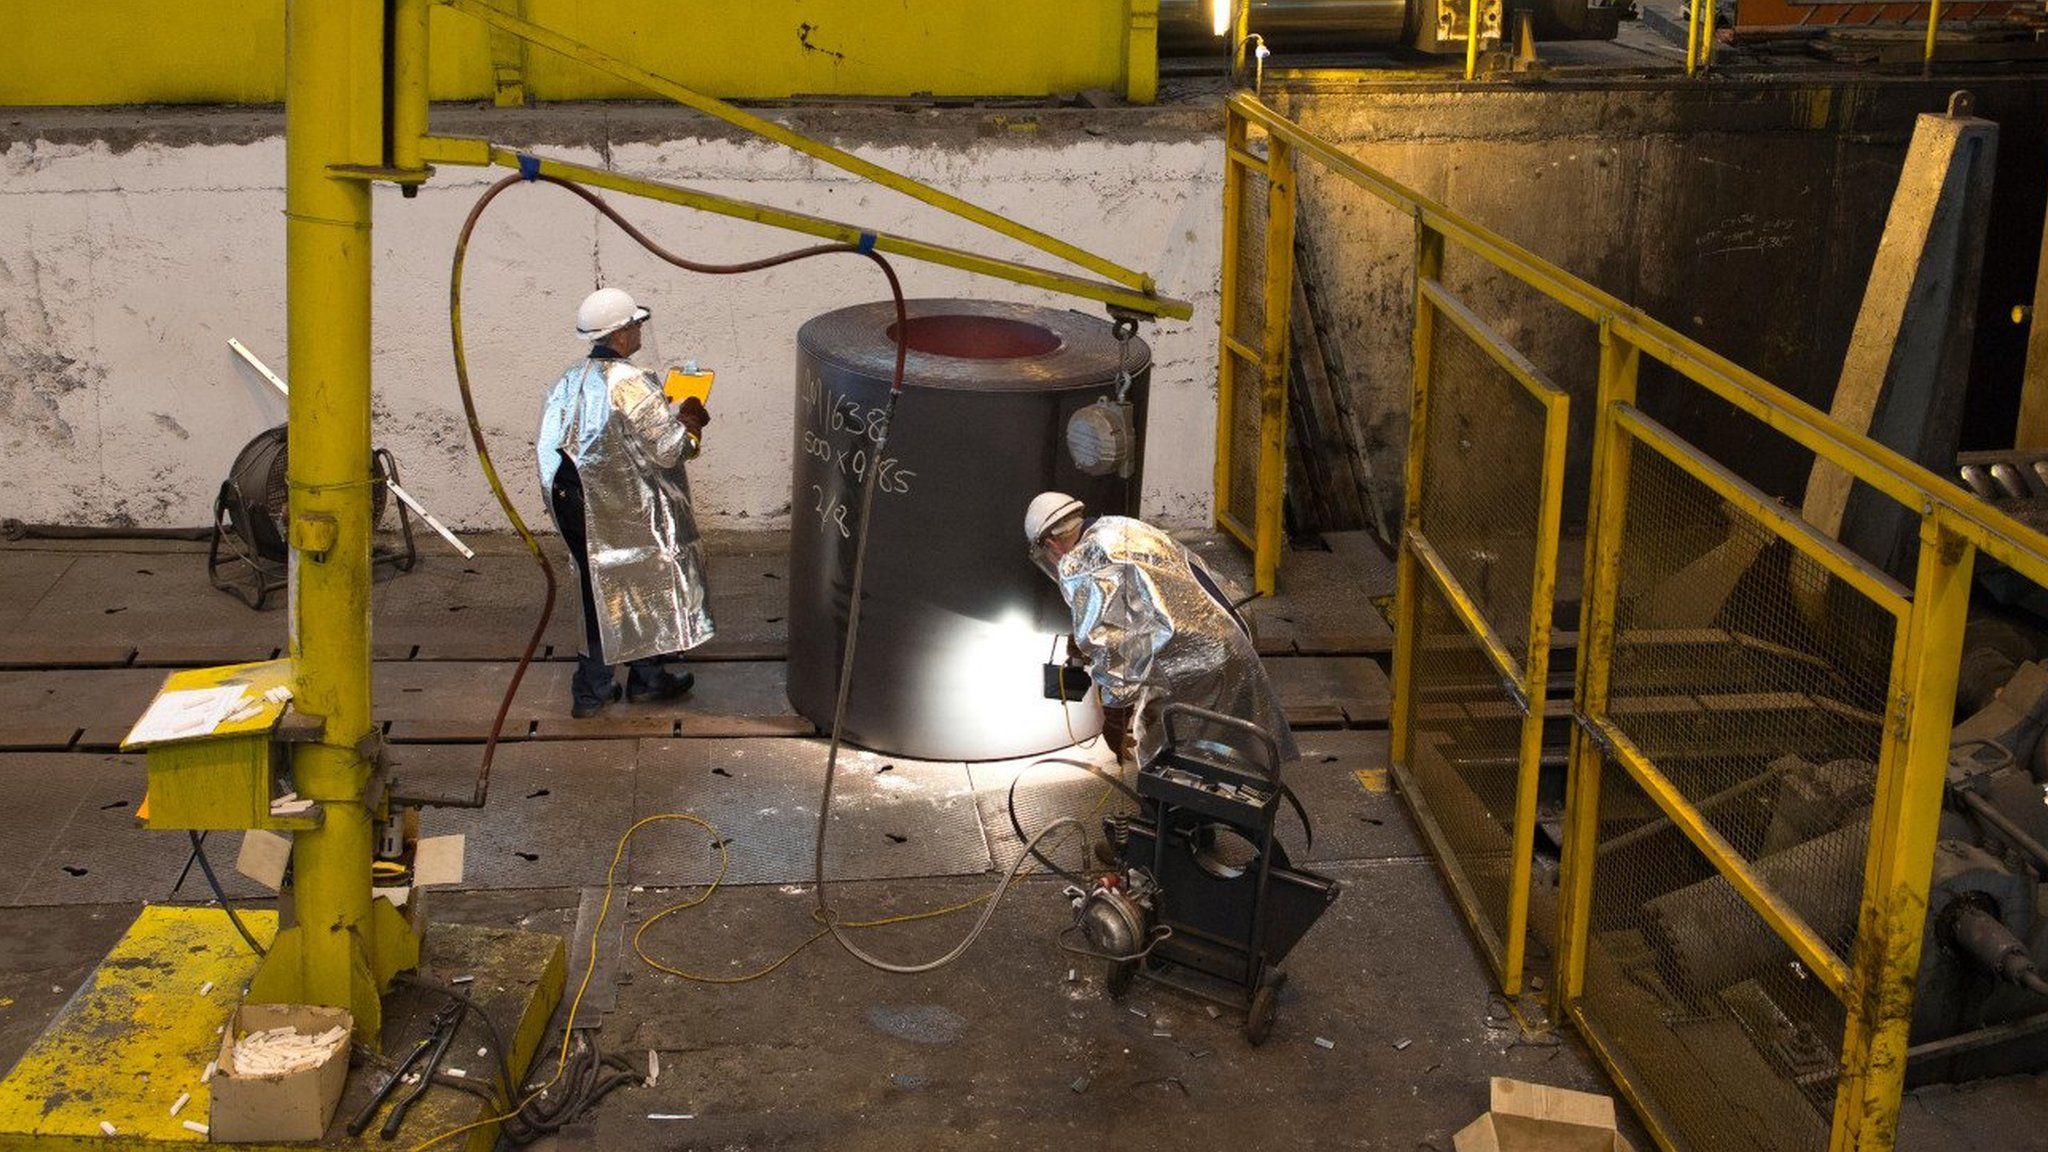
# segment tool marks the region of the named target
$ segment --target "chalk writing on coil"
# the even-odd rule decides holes
[[[865,447],[839,446],[805,428],[802,439],[802,451],[806,455],[833,466],[843,475],[858,483],[865,482],[870,460],[877,460],[877,494],[904,494],[910,491],[911,482],[917,474],[915,470],[901,468],[899,458],[891,456],[875,456]]]
[[[810,485],[814,494],[814,509],[820,517],[821,532],[836,528],[843,539],[851,537],[847,506],[835,496],[828,497],[821,485]]]

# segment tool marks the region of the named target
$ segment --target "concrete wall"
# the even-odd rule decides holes
[[[1829,403],[1916,115],[1942,109],[1956,81],[1821,78],[1804,81],[1565,81],[1463,93],[1440,87],[1300,89],[1275,98],[1289,113],[1369,163],[1672,325],[1812,403]],[[1302,165],[1300,221],[1319,275],[1314,279],[1388,503],[1397,503],[1408,431],[1413,223],[1349,184]],[[1971,78],[1980,113],[2001,124],[1998,200],[1986,264],[1970,409],[1985,416],[1974,436],[2010,439],[2023,335],[2003,314],[2030,292],[2043,212],[2043,81]],[[1584,402],[1590,400],[1595,362],[1594,328],[1475,260],[1452,256],[1444,279],[1489,322]],[[1645,406],[1769,489],[1796,497],[1807,466],[1780,438],[1645,370]],[[1583,479],[1590,403],[1576,403],[1574,479]],[[1584,508],[1575,486],[1566,509]]]
[[[284,414],[280,402],[225,346],[236,336],[290,378],[284,339],[282,141],[275,112],[13,112],[0,125],[0,432],[14,480],[0,499],[0,515],[55,523],[170,525],[202,523],[235,450]],[[660,353],[672,362],[692,357],[720,373],[705,457],[691,469],[701,515],[711,528],[781,526],[788,510],[795,329],[811,315],[887,293],[865,262],[828,258],[742,278],[696,278],[659,264],[562,190],[536,186],[503,195],[475,236],[466,277],[466,328],[473,376],[500,466],[530,516],[541,516],[530,453],[538,398],[580,347],[570,334],[576,302],[597,283],[626,286],[654,309]],[[871,158],[1156,276],[1165,292],[1196,300],[1194,321],[1157,325],[1145,510],[1168,524],[1206,525],[1211,487],[1221,159],[1211,110],[991,116],[972,110],[800,112],[799,123]],[[470,450],[452,380],[445,298],[455,232],[483,186],[504,173],[447,169],[413,201],[379,190],[376,231],[376,442],[395,451],[409,487],[453,526],[502,526]],[[549,154],[1023,259],[1029,250],[784,150],[732,136],[673,110],[560,108],[535,113],[436,112],[436,129],[539,144]],[[629,216],[670,247],[698,259],[739,260],[810,242],[775,230],[614,197]],[[909,294],[976,296],[1100,308],[934,267],[898,261]]]

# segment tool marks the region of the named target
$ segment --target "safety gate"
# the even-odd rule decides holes
[[[1507,992],[1520,991],[1529,913],[1530,881],[1567,434],[1567,395],[1443,287],[1440,239],[1426,242],[1416,295],[1415,386],[1405,524],[1400,543],[1392,767],[1444,875]]]

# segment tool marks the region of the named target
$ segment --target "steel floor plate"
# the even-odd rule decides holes
[[[728,884],[802,884],[812,880],[817,802],[827,744],[819,739],[755,739],[742,741],[645,741],[642,748],[635,816],[686,811],[709,821],[729,843]],[[990,869],[990,854],[964,764],[914,761],[847,749],[842,752],[833,801],[834,816],[827,861],[831,876],[853,880],[977,874]],[[707,883],[716,875],[717,851],[700,829],[653,831],[632,849],[632,881],[639,886],[674,886]]]
[[[1266,661],[1266,669],[1284,709],[1291,714],[1297,710],[1336,709],[1353,725],[1385,724],[1390,716],[1391,688],[1387,677],[1376,661],[1365,657],[1293,657]]]
[[[464,889],[506,889],[601,885],[615,844],[631,822],[637,743],[629,740],[501,743],[493,765],[488,807],[483,810],[429,809],[422,814],[422,835],[462,834],[466,837]],[[394,746],[388,751],[400,788],[409,793],[468,795],[482,749],[477,746]]]
[[[1303,863],[1419,857],[1425,854],[1405,809],[1393,791],[1389,772],[1388,735],[1385,731],[1298,732],[1304,758],[1288,772],[1286,780],[1310,815],[1316,833],[1312,845],[1307,844],[1291,811],[1282,816],[1281,833],[1292,858]]]
[[[132,902],[173,898],[173,887],[190,853],[189,838],[180,832],[140,828],[134,812],[145,786],[142,759],[135,756],[19,753],[0,755],[0,827],[7,829],[7,851],[17,866],[0,886],[0,903],[9,906]],[[209,857],[230,897],[253,898],[263,893],[232,870],[239,839],[236,833],[218,833],[208,839]],[[197,902],[212,899],[196,866],[175,898]]]
[[[1008,810],[1014,781],[1017,822],[1029,838],[1059,817],[1077,818],[1087,829],[1089,845],[1101,838],[1101,819],[1105,816],[1135,810],[1135,804],[1087,769],[1060,760],[1078,760],[1113,772],[1115,759],[1098,740],[1084,746],[1016,760],[981,762],[968,765],[980,817],[988,836],[996,868],[1007,869],[1023,852],[1025,842],[1013,830]],[[1049,839],[1043,852],[1058,864],[1071,869],[1083,861],[1078,839],[1061,836]]]
[[[86,640],[125,640],[138,648],[138,659],[162,663],[187,663],[189,654],[208,660],[225,651],[247,659],[264,658],[284,643],[286,621],[282,610],[255,611],[208,585],[203,552],[138,553],[81,552],[39,602],[12,626],[13,641],[46,645]],[[272,601],[280,607],[286,598],[279,592]]]

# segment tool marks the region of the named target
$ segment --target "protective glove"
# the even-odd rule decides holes
[[[1135,758],[1135,750],[1132,744],[1132,708],[1107,706],[1103,710],[1104,722],[1102,736],[1105,743],[1115,754],[1121,763]]]
[[[693,396],[682,400],[677,407],[677,417],[693,435],[700,435],[711,420],[709,412],[700,400]]]

